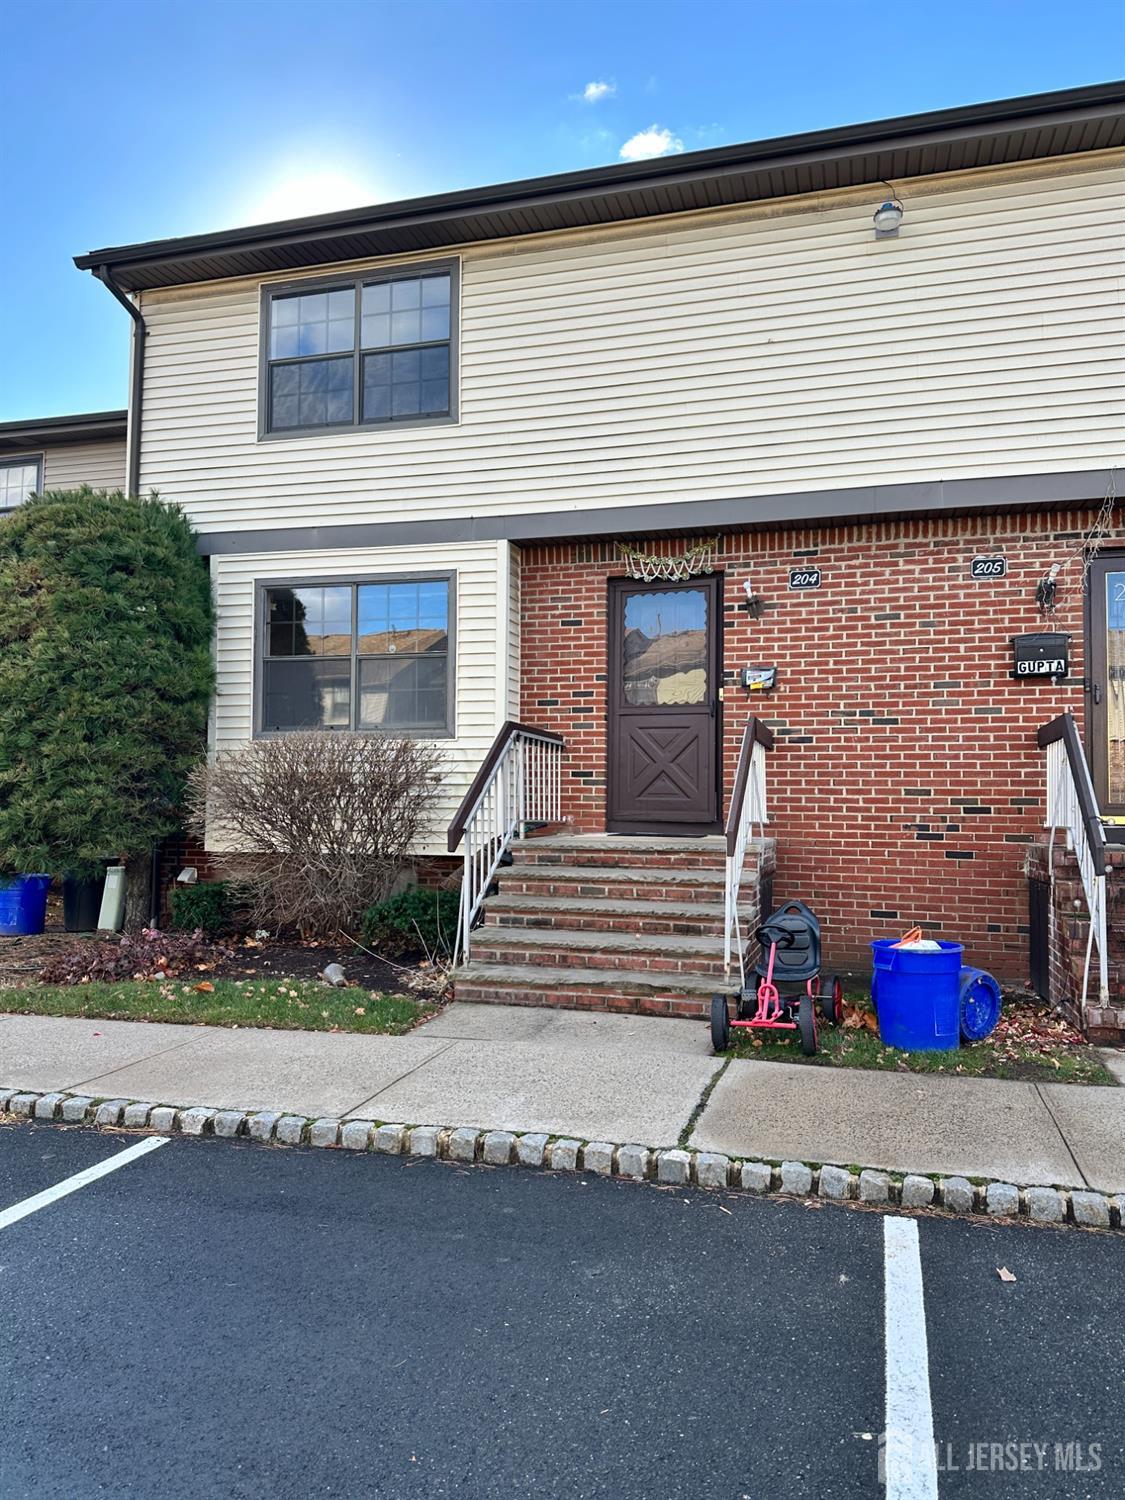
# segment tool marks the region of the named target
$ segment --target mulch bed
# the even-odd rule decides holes
[[[410,994],[415,992],[408,981],[418,973],[417,965],[405,960],[393,964],[369,954],[349,943],[308,943],[280,938],[224,940],[232,950],[230,957],[220,958],[212,972],[216,978],[244,979],[253,977],[315,979],[331,962],[340,964],[349,983],[354,981],[367,990],[391,994]]]
[[[342,965],[347,981],[384,994],[417,994],[421,984],[424,988],[427,970],[408,958],[393,963],[371,955],[347,942],[316,944],[281,938],[253,939],[222,938],[219,942],[230,954],[218,957],[209,975],[235,980],[257,977],[315,979],[330,962]],[[37,982],[42,969],[53,955],[81,943],[95,941],[95,937],[56,930],[41,934],[18,937],[0,937],[0,987],[23,986]]]

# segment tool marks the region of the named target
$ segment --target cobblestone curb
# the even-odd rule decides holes
[[[181,1108],[138,1101],[0,1088],[0,1117],[200,1137],[247,1138],[266,1144],[433,1158],[466,1164],[516,1165],[653,1182],[666,1188],[694,1187],[899,1208],[906,1211],[931,1211],[1098,1229],[1125,1230],[1125,1196],[1090,1191],[967,1179],[960,1176],[928,1176],[789,1161],[773,1163],[679,1148],[656,1150],[642,1145],[550,1136],[544,1133],[403,1124],[366,1119],[311,1118],[277,1112]]]

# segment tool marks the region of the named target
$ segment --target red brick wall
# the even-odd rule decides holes
[[[917,925],[967,944],[967,959],[1011,980],[1027,979],[1025,856],[1041,826],[1044,770],[1034,731],[1064,708],[1083,715],[1081,559],[1073,553],[1094,514],[1075,511],[892,522],[751,533],[724,538],[717,560],[725,580],[724,797],[729,791],[745,719],[752,710],[772,726],[778,741],[767,766],[772,831],[778,839],[777,900],[801,895],[819,911],[830,961],[859,969],[869,965],[869,940]],[[522,563],[522,719],[565,734],[564,813],[581,829],[604,828],[607,579],[624,573],[614,545],[600,542],[528,548]],[[1047,629],[1072,633],[1070,681],[1015,682],[1010,676],[1011,635]],[[736,683],[743,664],[777,665],[779,686],[773,694],[748,696]],[[1035,602],[1035,588],[1053,562],[1063,562],[1055,616],[1045,622]],[[997,582],[973,582],[968,573],[973,555],[1004,553],[1009,573]],[[790,593],[787,570],[806,563],[823,569],[820,590]],[[742,606],[746,576],[766,606],[756,620]],[[674,550],[677,542],[647,543],[652,551]]]

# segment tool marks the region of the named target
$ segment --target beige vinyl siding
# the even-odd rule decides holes
[[[126,477],[126,449],[124,439],[112,441],[54,445],[46,448],[44,458],[44,489],[64,489],[77,487],[84,484],[96,489],[124,489]]]
[[[446,771],[431,833],[421,853],[446,853],[445,829],[506,716],[505,674],[496,667],[506,659],[498,599],[507,598],[509,586],[509,549],[506,544],[490,543],[434,545],[423,552],[407,548],[291,552],[220,556],[211,560],[217,611],[215,654],[217,681],[210,738],[211,747],[218,752],[250,739],[254,725],[255,655],[254,618],[256,583],[269,579],[326,579],[456,572],[456,594],[454,684],[455,736],[436,740]]]
[[[372,430],[257,442],[258,279],[148,293],[142,301],[149,328],[141,483],[185,504],[202,531],[453,517],[638,504],[657,510],[682,502],[841,486],[1100,468],[1122,461],[1125,420],[1125,152],[895,184],[907,209],[899,237],[876,242],[870,219],[879,193],[858,190],[462,250],[460,422],[444,426]]]

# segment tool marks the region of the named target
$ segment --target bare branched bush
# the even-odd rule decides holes
[[[222,846],[211,858],[218,874],[237,888],[257,925],[273,930],[296,929],[304,937],[330,937],[355,925],[363,910],[386,897],[412,846],[428,829],[442,769],[437,748],[422,741],[311,731],[248,742],[197,767],[190,778],[190,827],[198,835]]]

